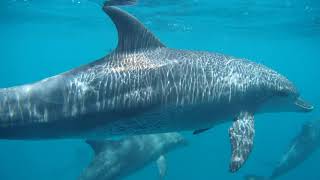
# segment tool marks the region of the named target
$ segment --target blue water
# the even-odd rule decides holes
[[[216,0],[142,0],[138,6],[124,8],[133,14],[155,33],[168,47],[213,51],[253,60],[264,64],[282,73],[296,84],[304,98],[313,103],[315,107],[320,107],[320,71],[320,0],[234,0],[228,1]],[[36,81],[71,69],[102,57],[116,45],[117,37],[115,28],[108,17],[95,4],[82,0],[1,0],[0,5],[0,87],[7,87]],[[320,119],[320,112],[318,108],[314,112],[307,114],[288,113],[256,115],[256,136],[254,150],[245,166],[236,174],[228,173],[228,166],[230,155],[230,148],[227,130],[230,124],[225,124],[214,128],[207,132],[195,137],[185,132],[191,143],[189,147],[168,154],[168,179],[202,179],[242,179],[243,174],[250,173],[269,175],[291,140],[298,132],[302,124],[307,120]],[[89,162],[92,155],[91,149],[80,140],[47,141],[6,141],[0,140],[0,180],[28,180],[43,179],[54,180],[58,179],[65,180],[76,179]],[[320,151],[316,151],[304,164],[279,179],[288,180],[320,180],[319,166]],[[128,180],[158,179],[157,167],[153,164],[127,178]]]

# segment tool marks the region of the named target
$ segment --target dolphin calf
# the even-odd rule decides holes
[[[164,179],[166,172],[166,164],[164,155],[177,148],[187,146],[187,141],[178,133],[166,133],[162,134],[156,134],[132,136],[119,140],[107,140],[103,141],[87,140],[86,142],[91,146],[94,151],[95,155],[91,163],[83,172],[79,179],[82,180],[110,180],[121,179],[141,169],[150,163],[156,161],[159,169],[160,179]]]
[[[255,132],[254,127],[254,114],[270,112],[310,112],[314,107],[303,100],[295,86],[286,77],[263,65],[247,60],[221,54],[201,51],[180,50],[167,47],[141,23],[133,16],[116,7],[112,7],[108,1],[103,7],[103,11],[109,16],[117,28],[118,36],[118,43],[116,48],[109,54],[94,62],[47,79],[31,84],[8,88],[0,89],[0,139],[41,139],[64,138],[103,138],[119,135],[149,134],[192,130],[196,133],[202,132],[220,123],[227,122],[232,122],[229,132],[232,149],[230,169],[233,172],[239,169],[248,157],[251,151]],[[121,6],[126,1],[121,0]]]
[[[311,121],[304,124],[299,134],[294,138],[289,146],[288,150],[286,151],[278,165],[274,169],[270,177],[266,177],[253,175],[249,175],[245,176],[245,180],[272,180],[284,175],[298,166],[304,162],[314,152],[320,147],[320,120],[315,121]]]

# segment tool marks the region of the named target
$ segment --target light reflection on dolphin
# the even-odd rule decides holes
[[[267,67],[247,60],[221,54],[199,51],[180,50],[168,48],[161,42],[133,16],[121,10],[109,5],[117,5],[117,1],[107,1],[104,5],[103,10],[112,20],[118,30],[118,44],[115,50],[101,59],[89,64],[32,84],[0,89],[0,139],[44,139],[67,138],[104,138],[117,135],[126,135],[173,132],[193,130],[197,133],[202,132],[220,123],[229,121],[233,123],[229,130],[229,134],[232,147],[232,154],[230,168],[232,172],[237,171],[247,159],[252,149],[254,136],[254,114],[270,112],[309,112],[314,108],[301,99],[298,91],[292,83],[286,77]],[[121,5],[126,4],[125,0],[121,0]],[[132,4],[133,0],[129,0],[127,4]]]

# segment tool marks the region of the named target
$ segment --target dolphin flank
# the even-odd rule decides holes
[[[221,54],[199,51],[180,50],[168,48],[161,42],[133,16],[115,7],[111,7],[107,1],[102,10],[111,18],[118,31],[118,45],[111,53],[94,62],[47,79],[31,84],[8,88],[0,89],[0,139],[45,139],[68,138],[104,138],[117,135],[128,135],[173,132],[192,130],[197,134],[211,128],[217,124],[229,121],[234,122],[229,130],[232,152],[230,167],[231,172],[237,171],[247,159],[252,149],[254,136],[254,114],[270,112],[309,112],[314,108],[301,99],[298,91],[288,79],[275,71],[264,66],[247,60]],[[126,2],[121,0],[121,6]],[[115,0],[111,5],[117,5]]]
[[[134,136],[115,141],[115,140],[96,141],[92,140],[87,140],[87,143],[93,148],[95,155],[89,166],[84,170],[79,179],[82,180],[110,180],[121,179],[141,169],[150,163],[156,161],[158,166],[160,179],[163,180],[166,174],[166,163],[164,155],[173,150],[187,145],[187,141],[178,133],[166,133],[162,134],[155,134]]]

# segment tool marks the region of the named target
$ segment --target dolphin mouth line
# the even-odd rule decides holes
[[[303,111],[308,112],[312,111],[314,108],[314,106],[313,106],[309,103],[303,100],[299,97],[298,97],[295,102],[295,106],[296,105],[301,108],[302,108]]]

